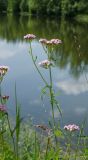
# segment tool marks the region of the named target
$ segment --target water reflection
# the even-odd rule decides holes
[[[78,80],[78,84],[77,81],[74,80],[74,81],[71,79],[62,80],[62,81],[55,85],[58,87],[62,90],[63,90],[65,94],[70,95],[76,95],[81,94],[87,92],[88,92],[88,84],[85,80],[84,77],[82,77]]]
[[[42,117],[42,121],[47,121],[47,116],[51,116],[51,112],[48,101],[46,101],[42,105],[39,98],[40,94],[40,89],[43,84],[37,74],[33,67],[32,62],[28,54],[28,42],[24,42],[23,36],[28,33],[32,33],[37,36],[37,40],[33,44],[33,48],[35,55],[37,55],[39,60],[46,58],[46,55],[44,55],[41,45],[38,43],[38,39],[41,37],[49,39],[54,38],[59,38],[64,42],[60,46],[55,48],[54,52],[51,56],[56,66],[53,70],[53,77],[56,90],[62,90],[59,97],[64,115],[65,122],[78,122],[83,118],[88,111],[87,103],[88,93],[88,84],[85,76],[88,77],[87,70],[88,72],[88,34],[87,36],[88,24],[81,24],[73,22],[64,21],[51,19],[52,20],[46,19],[33,18],[26,16],[22,17],[18,16],[15,17],[11,15],[0,15],[0,64],[9,65],[11,69],[9,75],[8,73],[5,83],[8,89],[4,88],[5,92],[10,95],[11,99],[9,106],[13,106],[11,105],[14,104],[13,96],[14,92],[14,85],[16,79],[17,83],[17,87],[18,97],[22,105],[22,110],[25,115],[29,113],[35,117],[39,121]],[[57,110],[55,113],[56,118],[60,116],[57,114]],[[44,75],[48,78],[47,75],[44,71]]]
[[[76,77],[76,78],[80,76],[80,74],[84,71],[86,72],[88,68],[87,63],[88,65],[88,34],[85,33],[87,33],[88,25],[86,24],[79,24],[79,23],[56,20],[57,21],[50,19],[52,20],[46,20],[37,18],[37,19],[26,16],[22,17],[18,16],[19,17],[14,17],[11,15],[2,15],[0,18],[0,38],[7,41],[8,42],[13,42],[15,43],[19,41],[23,42],[23,36],[27,33],[31,33],[35,34],[38,38],[41,37],[49,39],[53,38],[55,38],[53,37],[62,39],[63,43],[61,47],[56,48],[55,52],[52,56],[52,58],[54,61],[56,65],[62,69],[67,67],[69,63],[70,68],[69,72],[74,76]],[[10,54],[11,50],[9,53]]]

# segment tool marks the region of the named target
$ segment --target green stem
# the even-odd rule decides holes
[[[36,160],[36,150],[37,152],[36,145],[36,131],[35,134],[35,160]]]
[[[52,79],[51,66],[49,66],[49,70],[50,80],[50,85],[49,90],[50,88],[49,92],[50,90],[50,101],[52,109],[52,113],[53,123],[53,130],[55,138],[56,146],[57,144],[57,138],[55,134],[55,130],[56,126],[54,112],[54,107],[53,94],[53,86]]]
[[[30,43],[30,52],[32,59],[33,62],[39,74],[46,85],[48,86],[48,83],[47,82],[42,75],[40,71],[35,62],[32,52],[31,41]]]
[[[54,111],[54,107],[53,96],[53,92],[52,94],[53,90],[52,77],[51,71],[51,67],[49,67],[49,71],[50,79],[50,88],[49,86],[50,90],[50,99],[52,110],[52,114],[54,126],[55,129],[55,122]]]
[[[46,149],[45,160],[47,160],[48,149],[49,149],[50,137],[48,137]]]
[[[68,140],[66,152],[65,156],[67,155],[68,155],[68,160],[70,160],[71,150],[72,140],[71,142],[72,134],[73,133],[70,133],[66,136],[68,136]],[[64,159],[65,158],[67,157],[64,157]]]
[[[18,160],[19,155],[19,151],[18,153],[19,150],[18,145],[20,130],[20,111],[18,106],[17,95],[16,86],[16,82],[15,85],[15,99],[16,113],[16,156],[17,160]]]
[[[14,151],[15,153],[15,146],[14,137],[13,137],[11,128],[9,118],[7,113],[7,120],[10,133],[12,139]]]
[[[43,50],[44,50],[47,55],[48,53],[43,44],[42,43]]]

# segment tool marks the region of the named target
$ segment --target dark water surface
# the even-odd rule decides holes
[[[45,54],[40,43],[38,42],[39,38],[45,38],[49,39],[54,38],[59,38],[64,42],[57,48],[52,56],[52,59],[56,67],[53,68],[53,79],[55,90],[59,93],[58,100],[60,104],[63,114],[64,124],[72,123],[81,124],[82,122],[88,114],[88,80],[87,82],[88,76],[88,24],[82,24],[72,21],[70,22],[58,19],[50,19],[42,18],[44,19],[36,18],[31,18],[27,16],[20,17],[20,16],[13,17],[12,15],[1,15],[0,18],[0,65],[9,65],[10,69],[6,77],[3,82],[3,93],[10,96],[8,104],[8,109],[10,113],[14,116],[15,110],[15,102],[14,95],[15,81],[17,86],[17,92],[18,100],[21,105],[21,111],[23,116],[26,117],[29,115],[33,118],[34,123],[48,123],[48,121],[51,117],[51,109],[47,98],[46,97],[42,103],[40,96],[41,89],[44,85],[33,64],[31,58],[28,53],[29,43],[24,40],[23,36],[28,33],[32,33],[36,35],[37,39],[33,41],[32,45],[34,54],[38,56],[38,62],[47,58]],[[48,71],[43,69],[41,70],[48,81]],[[59,114],[55,108],[55,117],[59,119]]]

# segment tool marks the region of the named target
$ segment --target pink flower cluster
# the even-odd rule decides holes
[[[52,40],[42,39],[42,38],[38,41],[42,43],[42,44],[49,45],[57,45],[62,43],[63,42],[59,39],[50,39]],[[24,39],[27,39],[32,40],[36,38],[37,37],[33,34],[28,34],[24,36]]]
[[[64,128],[65,130],[70,131],[70,132],[75,131],[80,129],[79,126],[78,126],[74,124],[69,124],[71,125],[65,125]]]
[[[32,40],[36,38],[36,36],[32,34],[28,34],[24,36],[24,39],[27,39]]]
[[[4,76],[7,72],[9,68],[7,67],[9,66],[0,66],[0,77]]]
[[[63,42],[59,39],[53,39],[49,40],[45,39],[40,39],[39,42],[43,43],[41,44],[50,45],[57,45],[62,43]]]
[[[52,64],[49,60],[45,60],[43,61],[42,61],[38,63],[40,67],[42,67],[46,69],[48,69],[51,64],[52,66]]]
[[[59,39],[51,39],[52,44],[59,44],[63,42]]]
[[[0,105],[0,112],[2,112],[6,113],[7,111],[5,106],[4,105]]]

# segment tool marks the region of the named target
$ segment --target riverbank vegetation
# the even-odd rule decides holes
[[[88,14],[88,2],[85,0],[58,0],[60,1],[56,0],[27,0],[0,0],[0,12],[11,12],[16,14],[18,12],[22,13],[25,12],[32,14],[41,15],[55,15],[60,16],[62,15],[70,17],[80,14]]]
[[[55,93],[55,91],[53,85],[53,81],[52,68],[54,69],[55,65],[53,61],[52,60],[52,56],[50,55],[54,54],[54,48],[56,48],[60,46],[63,42],[59,39],[49,39],[51,40],[43,39],[39,39],[39,43],[40,43],[44,50],[44,54],[46,54],[47,59],[43,60],[39,63],[37,58],[33,52],[32,43],[32,41],[36,39],[36,36],[32,34],[28,34],[24,36],[24,40],[29,42],[29,55],[31,58],[36,70],[44,84],[44,86],[41,90],[41,100],[43,100],[43,98],[48,98],[51,108],[52,119],[51,120],[50,119],[47,127],[45,124],[32,124],[31,126],[31,121],[26,121],[21,117],[20,110],[20,106],[18,102],[17,96],[16,85],[15,86],[15,117],[14,121],[12,121],[7,108],[7,103],[9,99],[9,96],[4,94],[2,86],[3,87],[2,83],[4,83],[4,79],[9,70],[9,66],[1,66],[0,64],[0,160],[54,160],[84,160],[88,159],[88,137],[85,132],[86,120],[84,120],[82,124],[78,125],[71,123],[73,124],[67,124],[64,126],[60,125],[63,120],[63,115],[62,110],[57,99],[58,93]],[[58,121],[55,119],[55,115],[54,111],[56,107],[58,114],[59,112]],[[49,82],[43,74],[43,70],[44,70],[48,73],[49,77]]]
[[[82,13],[80,16],[80,14],[76,16],[75,19],[76,21],[81,23],[84,24],[82,23],[86,24],[87,23],[88,25],[88,15],[87,14],[85,15],[86,14],[82,15]]]

